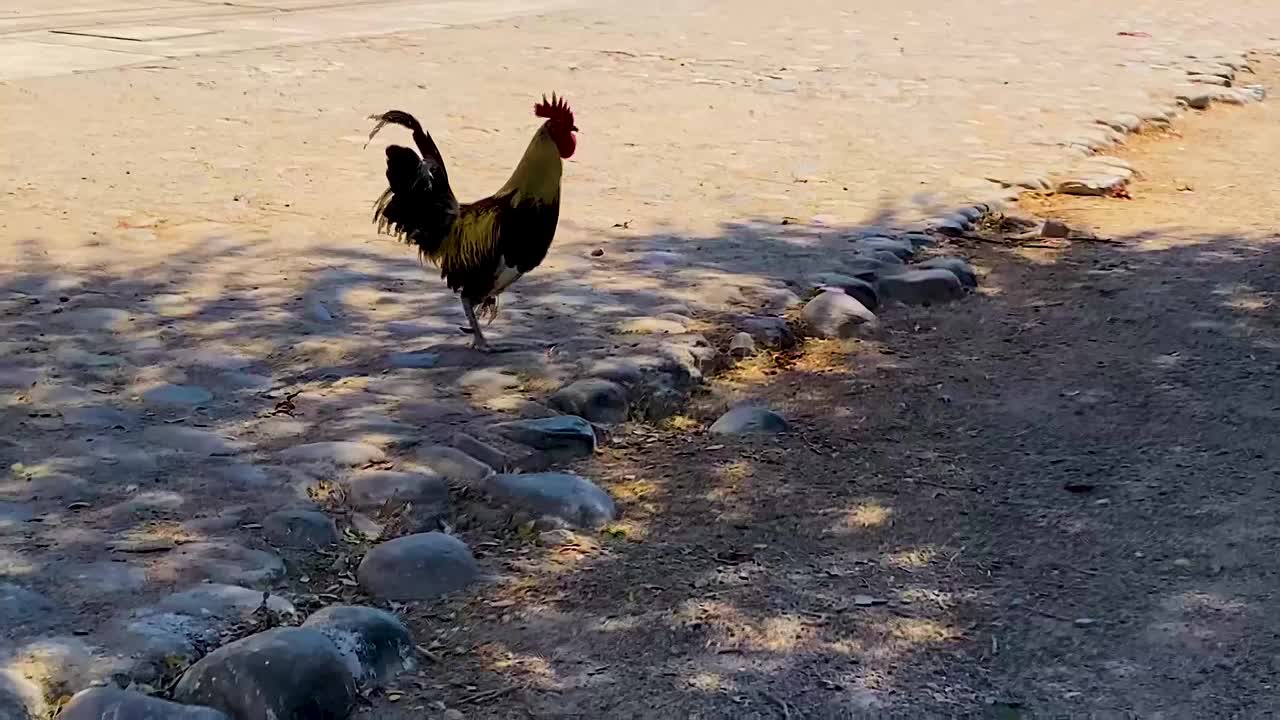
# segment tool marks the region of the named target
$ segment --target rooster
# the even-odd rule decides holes
[[[386,147],[388,189],[376,200],[374,218],[379,232],[396,236],[405,243],[416,247],[421,257],[437,266],[448,287],[460,296],[475,350],[490,352],[476,316],[483,317],[490,323],[497,315],[497,297],[521,277],[542,263],[554,238],[558,221],[563,160],[573,156],[577,143],[573,112],[563,98],[553,95],[549,102],[545,96],[534,107],[535,116],[546,119],[536,132],[508,181],[492,196],[467,204],[459,204],[450,186],[444,160],[432,137],[411,114],[396,110],[369,117],[377,123],[369,136],[370,142],[387,123],[408,127],[419,152],[396,144]]]

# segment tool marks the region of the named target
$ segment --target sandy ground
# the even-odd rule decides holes
[[[574,718],[1137,717],[1148,718],[1267,717],[1280,702],[1276,658],[1277,445],[1268,431],[1280,408],[1272,376],[1280,356],[1275,310],[1277,241],[1272,154],[1280,129],[1275,107],[1261,106],[1191,117],[1174,136],[1141,141],[1126,154],[1144,175],[1128,200],[1032,199],[1027,205],[1123,244],[1065,243],[1049,248],[964,244],[985,273],[982,294],[947,308],[890,314],[885,337],[850,349],[812,342],[801,352],[765,358],[724,375],[683,427],[635,429],[582,471],[605,479],[626,505],[628,521],[614,533],[549,548],[517,535],[488,550],[517,579],[469,601],[412,615],[437,662],[401,685],[405,703],[445,703],[472,718]],[[774,442],[727,442],[695,431],[727,401],[765,401],[796,421],[797,432]],[[392,712],[384,700],[369,717]]]
[[[380,446],[399,465],[413,442],[438,442],[521,412],[597,358],[625,356],[650,339],[619,338],[619,322],[678,306],[704,318],[816,270],[829,270],[848,234],[924,218],[989,186],[982,177],[1016,177],[1058,162],[1073,129],[1166,91],[1182,77],[1167,62],[1187,53],[1265,43],[1278,11],[1272,2],[1079,4],[1027,9],[1021,4],[905,2],[866,8],[813,0],[782,21],[774,4],[687,1],[659,6],[586,5],[576,12],[403,34],[148,61],[134,67],[0,83],[0,391],[0,504],[0,573],[49,602],[34,621],[5,625],[4,650],[47,635],[78,639],[127,609],[202,578],[185,547],[208,540],[265,548],[256,524],[268,510],[309,499],[316,481],[279,458],[302,441],[359,440]],[[607,480],[636,520],[634,534],[600,555],[564,550],[557,583],[512,555],[548,625],[525,636],[477,620],[450,624],[441,646],[463,651],[424,675],[425,702],[476,705],[479,713],[641,714],[653,699],[713,718],[734,708],[796,717],[802,708],[968,707],[1026,689],[1027,697],[1119,698],[1150,658],[1090,671],[1088,683],[1009,648],[1054,637],[1128,640],[1095,604],[1057,605],[1016,583],[1035,563],[981,564],[990,547],[1110,548],[1110,527],[1146,527],[1118,514],[1147,508],[1133,483],[1213,469],[1202,453],[1252,440],[1236,431],[1218,438],[1208,413],[1231,396],[1200,391],[1236,368],[1212,355],[1187,371],[1184,357],[1230,352],[1235,335],[1197,335],[1152,370],[1138,342],[1209,330],[1176,320],[1231,301],[1265,319],[1265,296],[1213,294],[1267,281],[1205,250],[1196,228],[1214,220],[1222,248],[1253,240],[1245,212],[1220,212],[1231,203],[1265,208],[1266,180],[1214,194],[1244,168],[1216,168],[1218,156],[1265,165],[1266,153],[1218,145],[1175,158],[1223,175],[1170,198],[1213,201],[1172,235],[1202,248],[1094,256],[1098,249],[1004,253],[969,247],[990,271],[981,299],[926,313],[891,312],[886,340],[855,355],[852,379],[843,360],[785,359],[767,388],[801,423],[806,440],[711,465],[696,431],[656,432],[654,443],[691,443],[689,455],[644,456],[641,435],[582,471]],[[419,113],[444,146],[461,196],[478,197],[500,184],[533,130],[529,101],[550,89],[568,94],[584,131],[579,156],[568,170],[562,227],[553,256],[509,296],[493,337],[560,341],[559,350],[487,362],[470,356],[436,372],[394,367],[392,352],[461,344],[457,303],[398,245],[373,235],[368,210],[383,185],[378,147],[363,149],[367,114],[397,106]],[[1175,603],[1207,554],[1152,544],[1122,568],[1101,554],[1072,559],[1088,572],[1033,577],[1090,588],[1183,558],[1153,592],[1170,604],[1162,623],[1193,622]],[[795,595],[810,582],[821,597],[882,596],[918,577],[930,615],[884,618],[875,642],[850,615]],[[893,499],[940,462],[961,481],[1030,484]],[[1102,627],[1030,626],[1018,614],[981,614],[1012,597],[1065,618],[1088,612]],[[1150,434],[1154,458],[1079,460],[1076,434],[1129,454],[1135,447],[1129,433]],[[1060,474],[1091,469],[1115,481],[1083,500],[1050,492]],[[1173,451],[1145,423],[1160,408],[1197,430]],[[1223,114],[1219,141],[1248,142],[1264,108]],[[742,613],[746,651],[720,653],[719,616]],[[507,568],[507,552],[477,526],[471,545],[495,571]],[[789,466],[810,446],[843,453],[827,472]],[[1148,626],[1156,622],[1145,593],[1117,606]],[[1239,599],[1225,631],[1245,633],[1255,600]],[[699,592],[714,582],[746,585],[754,601]],[[1267,413],[1261,390],[1236,381],[1248,413]],[[1003,666],[1046,675],[997,684]],[[746,495],[708,483],[745,473]],[[417,625],[430,649],[444,612]],[[755,698],[741,690],[775,676],[779,686]],[[1165,288],[1169,313],[1150,303],[1149,287]],[[1123,433],[1090,415],[1109,408]],[[291,584],[309,559],[289,555]],[[973,584],[987,573],[1008,593]],[[1247,680],[1257,663],[1228,667]],[[847,641],[829,628],[853,622]],[[1068,529],[1089,542],[1060,543]],[[1089,359],[1056,366],[1071,351]]]

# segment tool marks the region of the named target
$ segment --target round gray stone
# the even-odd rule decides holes
[[[269,584],[283,577],[285,573],[284,562],[276,555],[267,551],[252,549],[226,540],[216,540],[181,545],[165,554],[152,570],[173,580],[191,582],[207,581],[237,585],[261,586]]]
[[[937,256],[918,263],[914,267],[921,269],[929,269],[938,268],[947,270],[955,274],[965,287],[972,289],[978,286],[977,274],[973,267],[962,258],[951,256]]]
[[[166,384],[149,389],[142,394],[142,401],[149,406],[172,407],[182,407],[199,405],[211,401],[213,397],[211,392],[202,387],[172,384]]]
[[[478,580],[480,575],[479,567],[467,546],[455,537],[440,532],[429,532],[400,537],[374,547],[365,556],[359,566],[357,574],[361,586],[369,593],[380,598],[404,601],[430,599],[465,588]]]
[[[158,602],[155,607],[167,612],[222,619],[239,620],[247,618],[263,603],[264,592],[240,586],[224,584],[201,584],[191,589],[169,595]],[[294,614],[295,610],[291,603],[279,596],[267,595],[266,600],[268,609],[279,614]]]
[[[302,626],[320,632],[330,639],[346,661],[348,669],[361,686],[380,686],[402,672],[416,668],[416,655],[409,629],[396,617],[380,609],[361,606],[331,606],[316,612]]]
[[[493,469],[486,463],[457,448],[441,445],[430,445],[419,448],[416,453],[417,460],[443,478],[446,482],[465,487],[473,487],[478,486],[494,473]],[[442,490],[447,494],[447,487]]]
[[[278,547],[297,548],[320,548],[335,544],[340,541],[340,535],[332,518],[322,512],[312,510],[294,509],[284,509],[268,514],[262,521],[264,535],[270,542]]]
[[[374,470],[358,472],[346,481],[349,502],[356,508],[364,510],[376,510],[388,504],[411,503],[415,505],[443,509],[448,505],[448,481],[436,473]]]
[[[179,704],[143,694],[112,687],[94,687],[76,693],[58,715],[60,720],[230,720],[226,714],[208,707]]]
[[[965,289],[958,276],[948,269],[938,268],[911,270],[882,278],[879,284],[880,289],[885,297],[908,305],[928,305],[957,299],[965,295]]]
[[[210,456],[235,454],[243,448],[243,444],[222,436],[212,431],[201,428],[172,425],[161,425],[146,428],[142,435],[144,440],[167,448],[197,455]]]
[[[551,406],[569,414],[578,416],[592,422],[611,424],[624,422],[628,418],[629,406],[626,390],[618,384],[604,378],[584,378],[576,381],[562,388],[552,395],[549,401]]]
[[[879,295],[874,284],[862,279],[838,273],[818,273],[810,278],[811,286],[816,289],[837,289],[856,299],[868,309],[874,312],[878,307],[880,302]]]
[[[303,719],[312,720],[346,720],[358,699],[356,683],[342,654],[324,634],[310,628],[278,627],[239,640],[217,649],[188,668],[173,690],[174,699],[184,703],[204,705],[223,711],[237,720]]]
[[[489,493],[524,517],[535,520],[550,518],[575,527],[598,528],[616,519],[617,511],[612,498],[602,489],[590,480],[569,473],[534,473],[530,474],[505,474],[496,476],[489,484]]]
[[[856,240],[853,245],[856,252],[870,251],[872,252],[883,251],[889,252],[901,260],[908,261],[916,254],[916,248],[911,242],[903,240],[897,240],[885,237],[872,237]]]
[[[820,337],[845,339],[857,336],[864,331],[876,328],[879,323],[874,313],[853,297],[843,292],[833,291],[824,291],[806,304],[801,313],[803,319],[813,332]]]
[[[499,435],[515,442],[546,452],[556,460],[566,460],[591,456],[596,450],[596,437],[591,424],[581,417],[571,416],[555,417],[515,421],[496,424],[492,429]]]
[[[505,453],[489,444],[463,433],[455,433],[451,440],[452,445],[463,453],[480,461],[496,472],[500,472],[508,468],[511,464],[511,459]]]
[[[320,442],[301,445],[284,450],[280,455],[285,462],[305,463],[330,463],[340,466],[357,466],[384,460],[386,455],[379,447],[363,443],[337,441],[335,442]]]
[[[750,434],[775,434],[789,431],[790,425],[782,416],[767,408],[751,406],[745,406],[732,409],[724,414],[712,424],[709,430],[712,434],[725,435]]]

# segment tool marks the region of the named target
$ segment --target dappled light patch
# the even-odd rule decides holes
[[[845,512],[844,517],[839,520],[835,529],[839,531],[860,530],[885,526],[893,515],[893,509],[875,501],[858,504]]]

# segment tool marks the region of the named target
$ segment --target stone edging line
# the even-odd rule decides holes
[[[1062,164],[1043,173],[1010,180],[987,178],[990,182],[1002,185],[1001,189],[929,222],[929,229],[948,236],[959,236],[971,230],[985,216],[1000,212],[1017,202],[1023,192],[1054,192],[1073,195],[1114,196],[1121,194],[1138,171],[1125,161],[1105,154],[1109,150],[1125,143],[1125,135],[1142,133],[1151,128],[1169,127],[1186,109],[1207,110],[1215,103],[1242,105],[1263,101],[1268,93],[1261,84],[1239,84],[1239,74],[1255,74],[1251,56],[1266,54],[1280,55],[1280,51],[1248,50],[1203,57],[1188,55],[1171,64],[1185,73],[1187,82],[1177,88],[1175,96],[1165,103],[1150,104],[1101,118],[1061,143],[1067,149]]]

